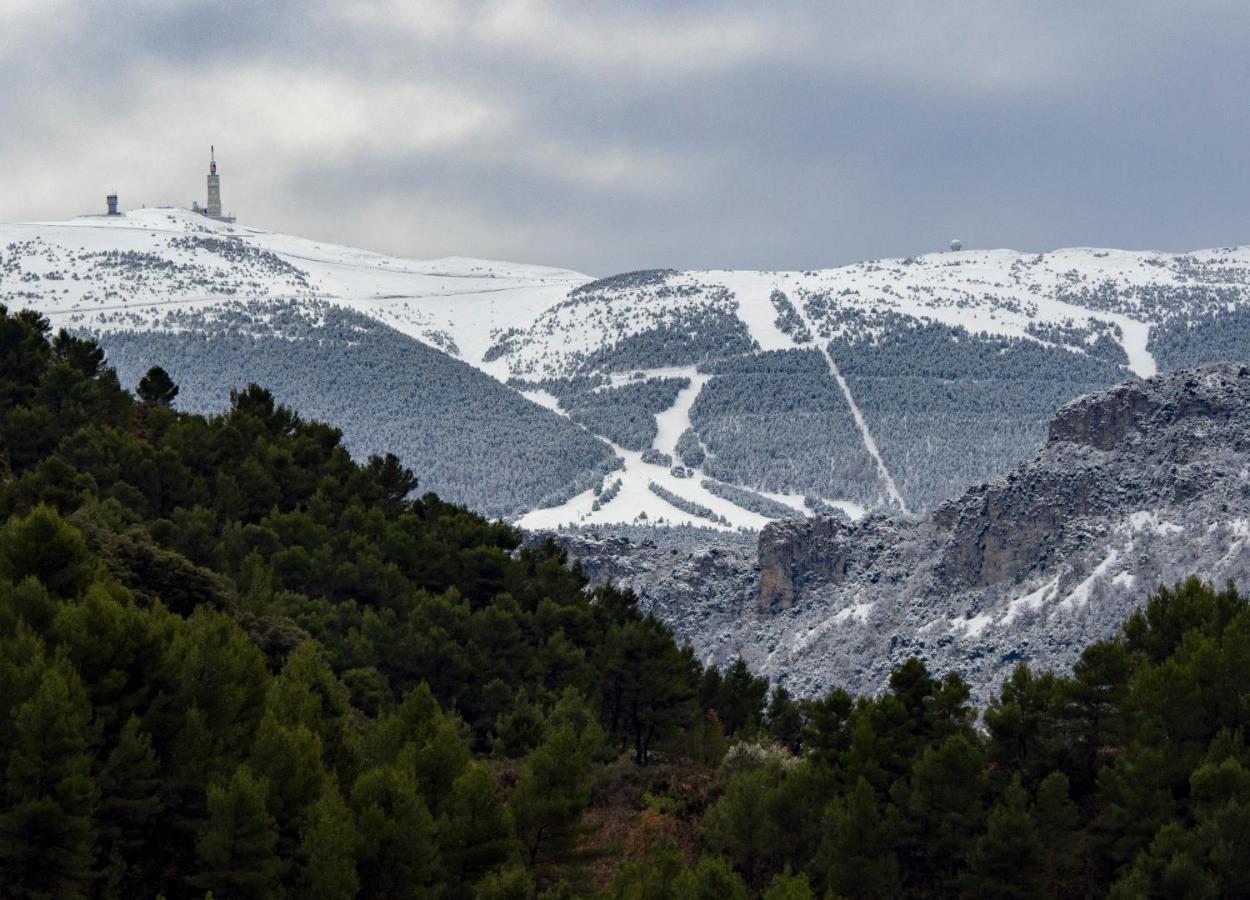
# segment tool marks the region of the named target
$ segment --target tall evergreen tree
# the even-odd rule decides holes
[[[364,772],[352,788],[351,803],[358,837],[357,868],[362,896],[396,898],[420,898],[428,895],[438,876],[438,862],[435,843],[435,823],[422,799],[417,783],[411,774],[394,767],[380,767]]]
[[[798,705],[783,686],[777,684],[770,697],[766,717],[769,736],[796,755],[800,752],[802,741],[803,717]]]
[[[68,366],[90,380],[100,374],[104,361],[104,351],[95,341],[74,337],[63,328],[58,330],[51,343],[51,358],[53,363]]]
[[[152,366],[140,381],[137,387],[137,393],[141,401],[148,406],[158,406],[169,407],[179,392],[179,388],[165,370],[159,366]]]
[[[1085,860],[1086,848],[1079,832],[1080,822],[1079,810],[1070,797],[1069,779],[1061,771],[1055,771],[1044,777],[1038,787],[1032,812],[1044,850],[1045,885],[1052,895],[1069,896],[1085,895],[1093,891],[1088,876],[1089,868]]]
[[[841,896],[880,900],[899,896],[901,892],[899,864],[894,850],[897,840],[897,828],[881,810],[874,789],[861,777],[846,796],[832,805],[827,818],[825,839],[818,858],[830,890]]]
[[[356,897],[359,889],[359,878],[356,867],[356,857],[359,839],[351,813],[335,786],[329,786],[321,794],[308,816],[299,851],[301,863],[293,895],[304,900],[351,900]]]
[[[453,783],[449,802],[438,827],[438,843],[451,888],[450,897],[471,897],[474,887],[486,874],[507,862],[517,850],[514,824],[511,813],[501,802],[495,780],[483,765],[470,765]]]
[[[582,833],[581,816],[590,800],[592,765],[591,748],[593,742],[586,733],[579,735],[571,724],[566,723],[552,731],[542,745],[529,756],[510,801],[524,858],[529,867],[544,878],[559,866],[577,861],[577,842]]]
[[[740,772],[728,785],[723,796],[708,811],[704,819],[704,838],[711,849],[726,856],[749,884],[758,889],[772,869],[773,852],[778,840],[778,824],[767,814],[774,788],[783,776],[777,766],[759,766]]]
[[[0,883],[15,897],[73,896],[83,891],[90,876],[94,838],[93,814],[99,790],[91,775],[88,748],[89,705],[83,688],[63,664],[35,661],[41,681],[28,701],[15,708],[13,742],[5,764],[4,807],[0,814]]]
[[[1043,885],[1043,845],[1037,826],[1028,809],[1028,797],[1017,776],[1008,786],[1002,798],[989,813],[987,832],[978,839],[969,856],[969,865],[961,880],[965,896],[987,900],[1037,900],[1049,896]]]
[[[313,733],[303,725],[287,726],[279,723],[273,713],[267,713],[256,734],[249,760],[250,768],[266,786],[266,806],[278,830],[278,853],[284,860],[291,861],[295,858],[302,834],[307,830],[309,814],[325,788],[328,778],[322,766],[319,741]]]
[[[101,854],[105,861],[104,894],[116,896],[134,896],[157,893],[158,877],[149,842],[157,842],[156,823],[165,806],[161,768],[150,735],[143,730],[137,716],[131,715],[123,726],[116,744],[97,776],[100,793],[97,816],[101,832]]]
[[[197,844],[198,872],[191,880],[193,884],[225,900],[263,900],[282,896],[279,880],[282,864],[277,852],[278,832],[276,824],[266,808],[267,784],[262,780],[256,779],[247,765],[240,765],[227,782],[210,785],[207,796],[207,819],[202,828]]]
[[[716,703],[717,712],[728,736],[751,736],[761,731],[763,726],[763,714],[768,694],[768,680],[752,674],[745,661],[740,656],[724,673]]]
[[[961,735],[954,735],[938,746],[924,750],[914,766],[906,788],[899,782],[895,792],[904,797],[907,831],[900,860],[906,884],[952,885],[959,865],[983,822],[983,773],[984,759],[977,744]]]

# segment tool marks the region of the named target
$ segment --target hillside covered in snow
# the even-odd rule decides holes
[[[1032,459],[920,516],[870,515],[853,524],[829,516],[773,523],[760,531],[755,548],[709,535],[668,534],[652,539],[582,530],[560,538],[591,578],[634,588],[644,608],[659,616],[706,661],[728,666],[738,657],[799,695],[819,696],[836,685],[859,695],[883,692],[894,668],[917,656],[934,673],[960,672],[980,704],[988,701],[1021,661],[1037,672],[1067,671],[1089,643],[1111,637],[1154,590],[1198,574],[1215,585],[1247,583],[1250,573],[1250,365],[1223,364],[1156,375],[1079,398],[1060,409],[1050,421],[1046,443]]]
[[[1184,254],[1077,249],[1041,254],[970,250],[806,272],[642,271],[595,279],[565,270],[463,259],[405,260],[215,221],[179,209],[144,209],[118,216],[0,225],[0,303],[43,312],[55,326],[97,334],[127,386],[155,363],[171,371],[187,408],[220,409],[232,388],[258,380],[304,413],[338,423],[355,452],[396,451],[419,473],[424,488],[533,528],[621,523],[760,528],[775,519],[834,510],[853,520],[876,508],[920,513],[1032,456],[1043,443],[1048,417],[1071,398],[1137,376],[1208,362],[1244,359],[1250,349],[1250,248],[1221,249]]]

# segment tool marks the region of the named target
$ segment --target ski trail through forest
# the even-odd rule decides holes
[[[821,338],[800,301],[794,306],[809,334],[813,335],[813,341],[825,359],[829,372],[837,383],[841,390],[859,430],[865,447],[875,462],[879,477],[883,483],[890,502],[904,512],[908,512],[906,504],[894,481],[892,476],[882,457],[864,416],[858,406],[846,381],[829,352],[826,344]]]

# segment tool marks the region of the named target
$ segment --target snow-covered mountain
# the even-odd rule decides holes
[[[893,668],[914,654],[939,675],[956,669],[969,681],[979,702],[986,702],[1019,661],[1039,671],[1065,671],[1088,643],[1111,636],[1154,589],[1195,575],[1219,585],[1250,580],[1250,365],[1223,364],[1160,375],[1079,398],[1061,409],[1051,421],[1047,443],[1034,458],[987,484],[976,486],[924,517],[872,515],[852,525],[830,517],[774,523],[760,532],[756,548],[708,535],[675,534],[650,540],[584,532],[561,539],[592,576],[628,586],[705,659],[726,665],[741,654],[754,670],[809,696],[839,685],[859,694],[883,691]]]
[[[126,384],[159,363],[182,385],[181,404],[211,410],[224,406],[228,388],[256,379],[307,414],[335,421],[359,453],[394,449],[418,470],[423,486],[530,527],[661,522],[756,528],[782,517],[836,509],[854,520],[874,507],[921,512],[1031,456],[1043,442],[1048,416],[1074,396],[1156,370],[1247,356],[1250,336],[1250,248],[1181,254],[1076,249],[1038,255],[971,250],[807,272],[643,271],[596,280],[565,270],[463,259],[405,260],[210,220],[182,209],[144,209],[120,216],[0,225],[0,303],[37,308],[58,326],[97,333]]]
[[[538,406],[459,357],[480,358],[497,327],[544,308],[587,279],[570,272],[461,259],[412,262],[218,222],[181,209],[147,209],[116,217],[84,217],[68,222],[0,225],[0,301],[11,308],[32,307],[47,315],[53,326],[97,333],[124,384],[132,387],[151,364],[163,365],[180,385],[179,405],[212,412],[226,407],[230,390],[256,380],[304,414],[342,427],[347,445],[357,454],[395,452],[417,471],[421,486],[494,515],[511,515],[584,492],[619,464],[606,445],[564,417]]]

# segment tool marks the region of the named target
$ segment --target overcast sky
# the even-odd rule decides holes
[[[408,256],[466,255],[564,266],[596,274],[646,267],[803,269],[939,249],[956,236],[968,246],[1037,250],[1077,244],[1181,250],[1250,242],[1250,2],[880,2],[749,3],[343,0],[175,2],[171,0],[0,0],[0,221],[59,218],[101,209],[105,192],[118,190],[123,206],[203,203],[209,144],[217,145],[224,205],[245,223]]]

